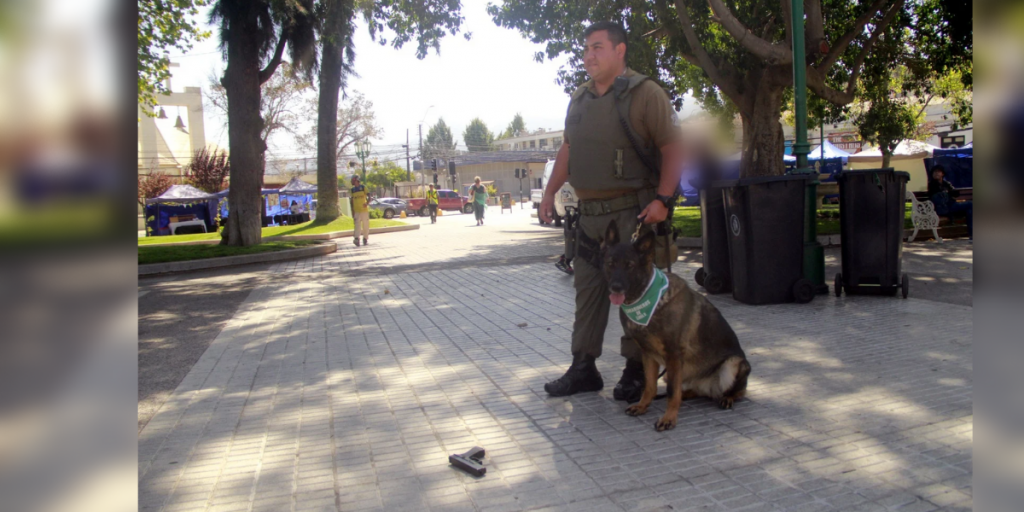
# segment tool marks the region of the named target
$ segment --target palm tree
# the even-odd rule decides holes
[[[211,11],[210,21],[219,25],[221,49],[227,63],[222,82],[228,97],[228,125],[231,169],[229,200],[231,212],[222,240],[223,244],[241,246],[255,245],[261,243],[261,231],[263,155],[268,146],[259,138],[263,121],[260,115],[261,85],[271,78],[282,61],[284,50],[287,45],[294,70],[311,76],[316,67],[316,42],[313,0],[217,0]]]
[[[319,26],[320,40],[322,46],[319,84],[317,135],[317,169],[318,195],[317,220],[329,222],[339,216],[337,177],[337,116],[340,90],[343,95],[347,77],[354,74],[353,64],[355,56],[353,39],[355,11],[353,0],[321,0],[317,5],[317,14],[321,22]]]

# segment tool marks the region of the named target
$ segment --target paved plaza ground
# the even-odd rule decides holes
[[[972,248],[963,241],[908,244],[903,268],[914,277],[910,299],[819,296],[809,305],[746,306],[725,295],[710,298],[737,332],[753,368],[747,398],[725,412],[703,398],[684,402],[676,429],[658,434],[652,426],[666,404],[659,400],[644,417],[629,417],[610,395],[624,362],[617,352],[621,326],[612,321],[599,365],[606,389],[567,398],[548,398],[541,385],[563,373],[568,362],[573,305],[571,279],[552,268],[561,247],[561,230],[539,226],[517,204],[511,215],[491,207],[486,226],[476,227],[471,215],[446,215],[416,231],[373,236],[366,248],[341,239],[337,253],[317,258],[208,273],[140,279],[140,380],[139,507],[145,511],[534,510],[797,510],[970,510],[972,506]],[[487,476],[475,479],[448,466],[447,456],[476,445],[486,448]],[[700,252],[684,252],[674,270],[689,281],[700,264]],[[830,249],[828,279],[833,276],[839,252]]]

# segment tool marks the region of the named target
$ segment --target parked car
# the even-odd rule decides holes
[[[472,213],[473,211],[469,197],[463,196],[452,190],[444,189],[438,190],[438,209],[448,211],[460,211],[464,213]],[[413,212],[421,216],[429,216],[429,209],[425,198],[411,198],[406,200],[408,205],[408,211]]]
[[[370,201],[369,206],[372,209],[381,211],[385,219],[389,219],[393,218],[401,212],[408,212],[408,205],[405,200],[397,198],[375,198]]]
[[[566,181],[555,198],[555,208],[553,220],[555,226],[561,227],[563,218],[567,216],[567,211],[569,212],[578,207],[578,199],[572,186]],[[539,211],[539,207],[542,200],[544,191],[552,174],[554,166],[554,160],[551,160],[546,163],[544,175],[542,179],[542,189],[531,189],[531,199],[533,203],[533,207],[538,210],[538,220],[542,225],[544,222],[540,220]]]

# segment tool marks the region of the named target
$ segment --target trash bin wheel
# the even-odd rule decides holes
[[[907,274],[903,272],[901,280],[901,288],[902,298],[904,299],[908,298],[909,288],[909,279]]]
[[[834,280],[834,292],[836,297],[840,297],[842,293],[842,273],[837,273]]]
[[[815,288],[812,282],[806,279],[800,279],[793,285],[793,294],[795,302],[803,304],[808,303],[814,298],[815,292]]]
[[[700,286],[704,287],[705,277],[706,276],[703,266],[696,271],[694,277],[694,281]]]
[[[707,292],[711,294],[717,294],[722,292],[725,286],[724,281],[720,275],[707,273],[704,278],[704,287]]]

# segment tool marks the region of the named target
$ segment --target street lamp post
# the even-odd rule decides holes
[[[791,0],[792,29],[793,39],[792,43],[793,59],[795,127],[795,142],[793,146],[793,152],[797,159],[797,173],[816,173],[815,169],[808,166],[809,145],[807,139],[807,105],[804,27],[804,0]],[[816,215],[818,175],[807,181],[805,200],[804,251],[804,277],[813,283],[818,293],[827,293],[828,289],[824,281],[824,248],[817,242],[816,229]]]
[[[367,140],[364,140],[357,143],[356,156],[361,159],[362,167],[362,181],[365,182],[366,178],[365,158],[370,154],[371,143]]]
[[[434,105],[430,105],[425,111],[423,116],[418,124],[419,144],[418,157],[421,163],[421,169],[425,169],[425,162],[423,156],[422,126],[430,109],[434,108]],[[424,190],[424,198],[425,196],[425,188]],[[421,180],[421,186],[422,184],[422,178]],[[422,185],[420,189],[423,189]]]

